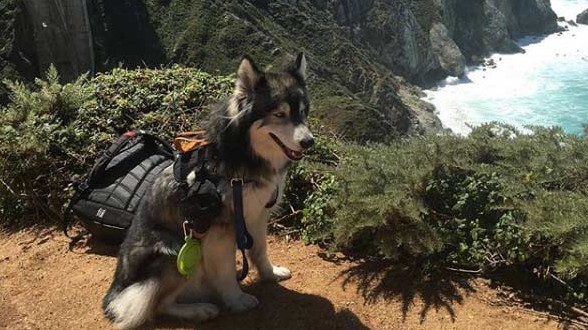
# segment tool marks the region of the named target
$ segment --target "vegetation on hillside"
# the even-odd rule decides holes
[[[319,243],[352,256],[378,258],[405,264],[418,264],[426,273],[451,267],[483,273],[499,269],[517,269],[529,272],[552,288],[558,298],[583,304],[587,303],[588,263],[588,137],[564,134],[560,129],[532,128],[533,134],[523,134],[513,127],[493,123],[475,129],[469,137],[446,135],[398,139],[386,144],[361,145],[342,140],[317,122],[313,122],[313,129],[317,134],[317,144],[307,158],[291,170],[284,209],[296,212],[280,216],[280,224],[299,232],[307,242]],[[149,129],[167,138],[178,131],[196,128],[206,112],[207,106],[232,90],[233,78],[213,75],[194,69],[175,66],[168,69],[115,70],[91,79],[82,76],[76,82],[61,85],[53,68],[31,88],[16,82],[5,82],[11,92],[9,105],[0,108],[0,164],[0,226],[7,227],[37,223],[58,224],[69,195],[67,181],[88,171],[96,157],[116,135],[133,128]]]

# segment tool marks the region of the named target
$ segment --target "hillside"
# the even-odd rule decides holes
[[[548,0],[428,0],[424,1],[358,0],[239,1],[201,0],[197,1],[179,0],[154,1],[150,0],[132,0],[110,1],[95,0],[87,2],[93,36],[97,70],[108,70],[121,64],[128,67],[145,66],[154,67],[176,63],[199,67],[209,72],[233,73],[238,58],[246,52],[268,67],[276,65],[289,55],[302,50],[308,54],[312,71],[311,88],[314,100],[315,115],[345,137],[360,141],[388,141],[395,136],[439,131],[440,125],[431,106],[419,100],[420,89],[414,85],[427,85],[447,75],[462,76],[466,63],[478,62],[481,57],[495,51],[511,52],[520,50],[511,39],[528,34],[550,33],[557,29],[556,16],[550,8]],[[36,67],[32,28],[27,7],[17,0],[8,0],[0,12],[0,20],[8,34],[0,40],[0,64],[3,77],[14,77],[17,71],[27,80],[46,69]]]

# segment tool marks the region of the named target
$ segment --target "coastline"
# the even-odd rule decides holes
[[[582,78],[582,72],[588,69],[588,25],[575,26],[569,23],[572,13],[585,5],[588,7],[588,1],[577,1],[571,4],[562,0],[553,2],[553,7],[560,16],[565,16],[566,22],[559,22],[560,26],[567,27],[567,31],[547,35],[523,37],[515,42],[526,52],[514,54],[494,54],[486,58],[483,65],[467,67],[464,78],[449,77],[437,83],[436,87],[424,91],[426,95],[421,99],[434,105],[436,114],[442,122],[444,128],[461,135],[468,135],[472,127],[486,122],[499,121],[522,128],[528,125],[553,126],[560,126],[569,133],[581,133],[583,130],[581,122],[588,123],[588,110],[574,98],[584,94],[580,87],[588,82]]]

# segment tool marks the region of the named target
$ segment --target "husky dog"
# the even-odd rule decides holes
[[[233,219],[232,193],[228,182],[233,178],[247,178],[243,188],[244,220],[254,243],[247,255],[263,281],[279,281],[291,278],[291,270],[271,264],[267,254],[266,229],[271,210],[266,207],[268,203],[281,196],[286,172],[291,162],[303,158],[303,151],[314,144],[313,136],[307,127],[306,120],[309,110],[309,100],[305,81],[307,63],[304,54],[299,54],[296,60],[288,69],[278,72],[262,72],[247,55],[240,61],[234,94],[212,113],[207,129],[208,138],[216,155],[214,167],[217,175],[227,178],[219,184],[223,205],[220,215],[213,220],[210,228],[201,239],[202,259],[193,275],[189,279],[179,274],[176,264],[177,253],[184,242],[183,221],[179,208],[179,185],[174,179],[173,166],[164,170],[147,193],[121,247],[113,282],[103,301],[104,314],[119,328],[126,329],[138,327],[154,316],[161,314],[198,321],[205,321],[218,315],[221,307],[233,312],[246,311],[258,305],[256,297],[243,292],[236,278],[236,246]],[[188,175],[188,183],[193,182],[195,174]]]

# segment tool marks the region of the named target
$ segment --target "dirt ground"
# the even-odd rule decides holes
[[[517,304],[505,303],[505,299],[489,280],[447,276],[440,278],[422,278],[409,270],[395,269],[373,272],[381,268],[374,264],[353,262],[342,259],[327,259],[317,246],[305,246],[301,241],[290,241],[277,237],[270,237],[270,254],[275,263],[289,267],[294,278],[279,284],[255,284],[255,273],[245,285],[245,290],[259,297],[260,307],[239,315],[223,313],[218,319],[202,324],[159,318],[146,329],[465,329],[523,329],[528,330],[569,328],[555,317],[541,314]],[[106,290],[114,270],[116,250],[99,243],[91,242],[70,252],[67,239],[57,230],[36,230],[13,233],[0,233],[0,329],[111,329],[109,323],[103,319],[100,308],[101,299]]]

